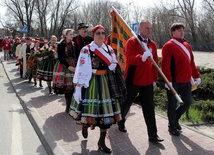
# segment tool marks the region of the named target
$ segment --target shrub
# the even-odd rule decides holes
[[[207,122],[211,122],[214,118],[214,73],[214,69],[207,69],[198,67],[199,71],[201,74],[202,83],[201,84],[198,88],[198,89],[192,92],[193,96],[193,103],[190,107],[187,114],[183,115],[182,119],[194,122],[202,122],[200,121]],[[167,108],[167,97],[165,88],[164,84],[166,83],[160,75],[159,78],[157,85],[158,86],[156,90],[155,89],[154,100],[157,109],[162,111],[165,112]]]
[[[198,101],[194,101],[191,107],[193,109],[199,110],[197,111],[201,113],[202,113],[203,116],[202,117],[203,121],[208,122],[213,122],[214,120],[214,100],[200,100]]]
[[[196,100],[214,100],[214,88],[213,90],[214,86],[214,71],[213,69],[209,69],[199,68],[199,72],[201,73],[201,78],[202,82],[201,84],[196,91],[193,92],[193,98]]]

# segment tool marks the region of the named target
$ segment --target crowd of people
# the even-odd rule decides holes
[[[117,58],[112,47],[106,41],[106,37],[105,29],[102,25],[98,25],[92,28],[92,36],[87,35],[88,25],[82,23],[78,24],[78,35],[74,36],[74,29],[63,29],[61,41],[57,42],[58,38],[52,34],[49,41],[45,39],[36,39],[28,37],[19,39],[18,37],[13,41],[6,37],[1,42],[1,47],[4,52],[4,60],[9,60],[10,52],[15,56],[20,73],[20,77],[27,79],[30,83],[34,79],[34,86],[37,86],[37,79],[39,79],[39,86],[43,88],[41,80],[46,81],[49,89],[49,94],[64,94],[66,103],[65,112],[69,114],[76,122],[82,126],[82,137],[88,138],[88,128],[92,130],[96,127],[100,127],[100,137],[97,144],[99,149],[107,153],[111,153],[111,149],[106,146],[105,141],[107,130],[114,124],[118,124],[118,130],[122,132],[128,132],[125,126],[126,116],[136,96],[138,95],[147,128],[148,141],[158,143],[164,140],[158,136],[157,131],[155,115],[155,109],[153,97],[154,95],[154,88],[158,79],[158,71],[150,59],[158,63],[158,59],[156,43],[150,38],[152,31],[152,24],[147,20],[141,20],[139,27],[139,33],[137,36],[140,42],[134,36],[130,38],[125,45],[126,53],[126,66],[123,72],[118,63]],[[169,121],[168,130],[171,135],[178,136],[182,129],[179,123],[180,116],[188,109],[192,102],[191,86],[193,85],[192,81],[198,85],[201,83],[200,74],[194,62],[194,57],[190,45],[184,40],[184,25],[181,23],[173,23],[170,29],[172,37],[163,47],[162,54],[162,69],[169,82],[181,97],[184,103],[183,105],[177,105],[176,99],[170,90],[170,87],[166,84],[166,88],[168,101],[167,112]]]

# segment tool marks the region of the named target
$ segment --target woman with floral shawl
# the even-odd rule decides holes
[[[80,56],[79,56],[75,73],[73,81],[76,85],[75,92],[73,96],[69,114],[79,123],[82,124],[82,134],[84,138],[88,138],[88,127],[91,127],[93,130],[97,125],[100,129],[100,137],[98,143],[98,148],[102,150],[107,153],[111,153],[111,149],[105,145],[105,140],[107,129],[113,124],[121,120],[120,109],[120,102],[116,99],[112,98],[110,90],[108,71],[114,71],[117,65],[117,62],[115,54],[113,50],[110,46],[105,44],[105,28],[101,25],[96,25],[92,30],[92,35],[95,39],[91,43],[81,49]]]

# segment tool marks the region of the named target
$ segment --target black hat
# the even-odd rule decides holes
[[[30,40],[32,39],[28,36],[24,39],[26,40]]]
[[[79,23],[78,25],[78,29],[76,30],[79,30],[81,28],[88,28],[90,26],[83,24],[85,23]]]

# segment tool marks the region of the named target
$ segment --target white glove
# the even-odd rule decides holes
[[[190,82],[192,86],[195,85],[195,81],[192,76]]]
[[[81,96],[81,87],[77,86],[76,85],[75,92],[73,95],[75,100],[79,105],[79,103],[82,99]]]
[[[146,52],[145,50],[142,56],[142,61],[145,62],[148,57],[152,57],[152,54],[150,50],[146,50]]]
[[[169,91],[170,89],[166,83],[165,84],[165,89],[166,87]],[[172,82],[170,82],[169,83],[172,87]]]
[[[112,63],[108,66],[109,70],[113,71],[114,69],[115,71],[115,69],[117,65],[116,63]]]
[[[197,86],[201,84],[201,78],[197,78],[195,79],[196,83]]]
[[[153,87],[157,86],[156,85],[156,82],[153,82]]]

